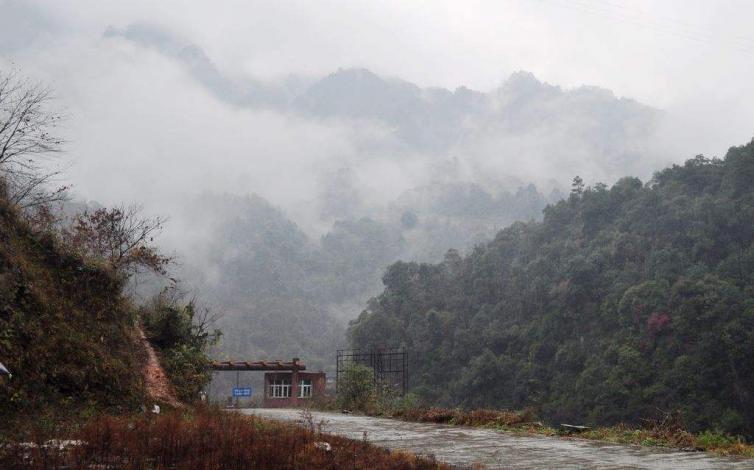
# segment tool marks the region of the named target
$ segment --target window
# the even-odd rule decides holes
[[[310,398],[312,395],[312,383],[310,379],[301,379],[299,383],[299,393],[298,398]]]
[[[274,398],[287,398],[291,397],[291,378],[283,378],[281,379],[275,379],[270,381],[269,386],[269,397]]]

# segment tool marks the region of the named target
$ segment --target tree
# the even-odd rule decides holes
[[[49,111],[48,106],[52,97],[49,89],[20,78],[14,72],[4,73],[0,72],[0,173],[4,178],[8,189],[10,202],[22,208],[32,207],[63,199],[68,186],[50,189],[49,185],[59,172],[51,168],[46,160],[61,151],[62,139],[54,134],[54,130],[62,118],[59,114]]]
[[[91,212],[87,211],[77,216],[71,226],[62,230],[63,238],[67,245],[80,254],[108,262],[115,271],[128,279],[142,269],[159,274],[165,274],[167,265],[172,261],[171,257],[160,254],[156,247],[150,245],[153,241],[155,235],[161,231],[165,219],[158,217],[151,218],[143,217],[139,206],[134,205],[128,207],[102,208]]]
[[[584,184],[583,179],[579,176],[575,176],[572,182],[572,185],[571,194],[580,195],[581,195],[584,189]]]

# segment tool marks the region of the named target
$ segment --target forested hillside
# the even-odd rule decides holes
[[[601,183],[586,188],[577,177],[570,198],[545,208],[543,222],[517,223],[499,232],[492,242],[478,246],[465,258],[451,250],[440,264],[395,263],[384,275],[385,289],[349,327],[352,346],[405,345],[410,353],[412,389],[430,403],[471,407],[536,407],[544,416],[557,422],[602,423],[633,422],[680,410],[690,429],[716,428],[754,435],[754,260],[754,140],[746,146],[731,148],[723,160],[698,157],[659,172],[646,184],[635,178],[623,178],[609,188]]]
[[[173,286],[141,305],[128,293],[135,284],[134,278],[151,272],[159,277],[143,277],[159,286],[171,260],[158,252],[151,243],[161,221],[142,217],[136,208],[101,208],[58,217],[65,210],[55,210],[53,201],[23,209],[12,202],[6,180],[0,175],[0,360],[13,376],[0,375],[0,440],[5,432],[23,431],[34,425],[59,419],[74,419],[103,411],[114,413],[130,412],[145,404],[161,403],[175,406],[176,402],[156,393],[145,376],[150,369],[164,367],[171,393],[187,403],[194,401],[209,380],[206,350],[221,334],[212,327],[211,311],[197,309],[194,301],[184,299],[185,294]],[[156,356],[142,338],[143,334],[157,352]],[[147,364],[147,353],[154,355],[154,364]]]
[[[113,411],[123,411],[136,408],[144,399],[142,368],[144,352],[136,330],[136,312],[122,293],[124,281],[105,263],[93,259],[85,260],[68,246],[63,246],[55,232],[33,228],[8,200],[4,182],[0,177],[0,359],[14,375],[11,379],[5,378],[0,390],[0,430],[9,429],[16,419],[22,422],[42,416],[47,412],[66,413],[103,408]]]

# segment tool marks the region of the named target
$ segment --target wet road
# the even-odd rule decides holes
[[[487,429],[473,428],[425,423],[413,423],[396,420],[330,413],[312,412],[315,423],[324,420],[324,431],[356,439],[362,439],[365,431],[370,442],[387,448],[407,450],[417,454],[433,455],[440,461],[461,466],[470,466],[474,463],[484,464],[486,468],[527,469],[677,469],[681,470],[704,469],[754,469],[754,460],[720,457],[698,452],[682,452],[656,448],[617,445],[590,441],[560,439],[541,436],[519,436]],[[247,409],[242,412],[279,420],[301,421],[301,410],[276,409]]]

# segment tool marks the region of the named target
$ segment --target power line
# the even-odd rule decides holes
[[[694,26],[676,19],[652,17],[649,13],[634,7],[629,7],[606,0],[544,0],[554,5],[572,10],[599,16],[612,20],[627,23],[662,34],[670,35],[684,39],[714,45],[728,42],[728,45],[739,52],[754,53],[754,40],[738,36],[731,37],[736,43],[731,43],[718,35],[708,33]]]
[[[696,34],[705,36],[710,39],[715,39],[715,36],[700,31],[698,26],[687,23],[674,18],[666,17],[659,17],[654,19],[661,22],[672,23],[688,31]],[[614,2],[609,0],[590,0],[592,1],[618,9],[635,12],[636,14],[652,18],[650,14],[644,10],[631,6]],[[754,47],[754,38],[737,35],[727,35],[731,39],[740,42],[743,47],[748,48]]]

